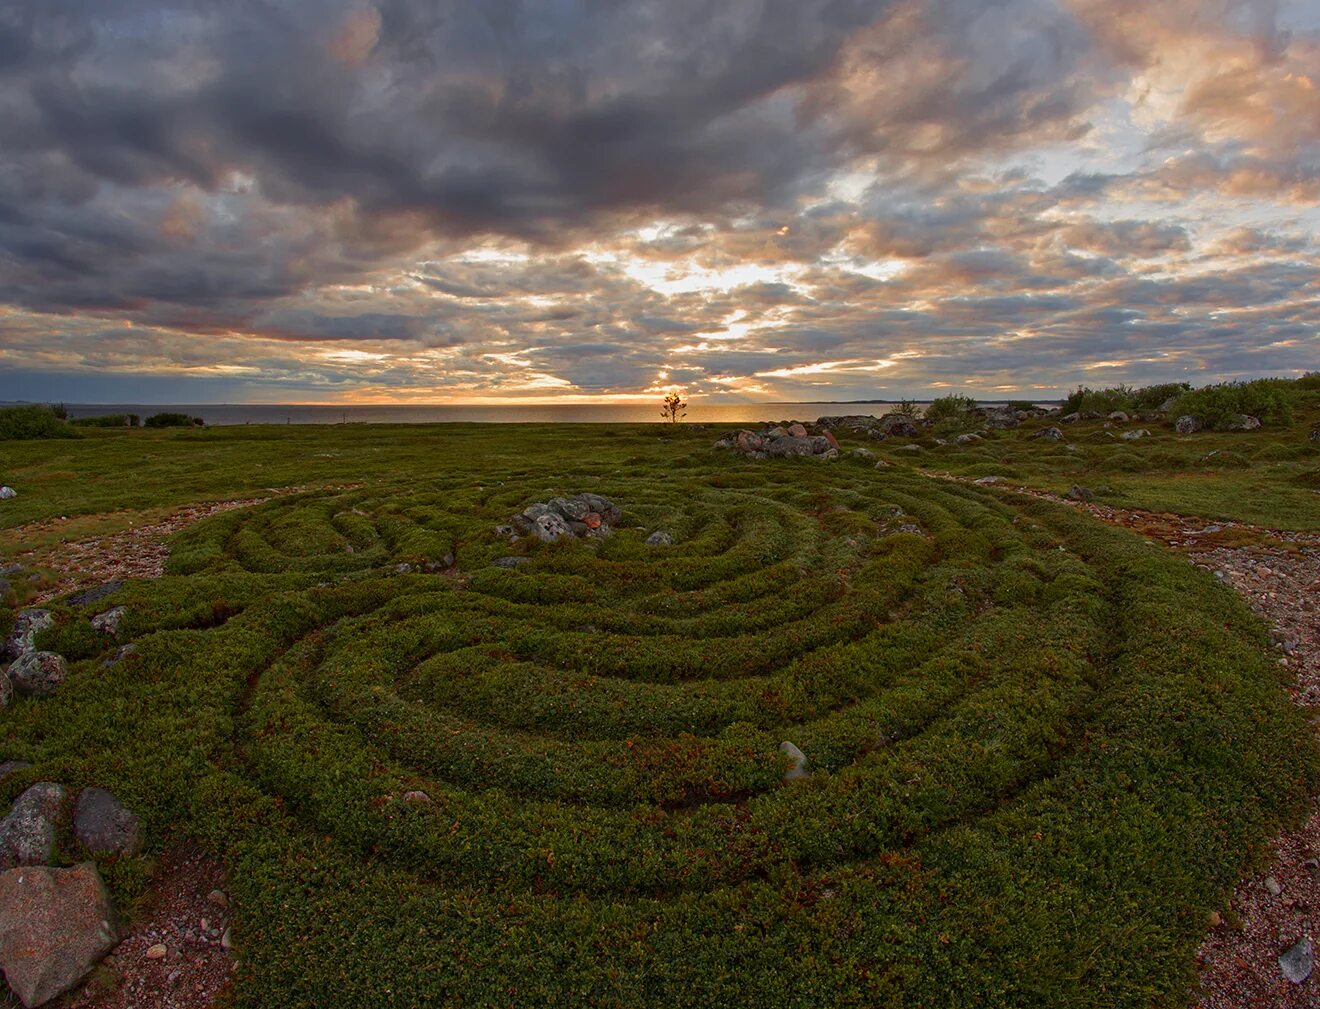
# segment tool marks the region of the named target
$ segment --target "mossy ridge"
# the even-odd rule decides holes
[[[575,544],[530,550],[534,563],[513,574],[484,566],[507,549],[489,527],[562,476],[522,495],[496,467],[465,493],[462,476],[294,498],[207,521],[179,539],[174,577],[128,587],[138,657],[107,670],[99,664],[109,646],[82,631],[86,611],[63,609],[49,640],[75,646],[81,660],[61,695],[6,712],[3,745],[39,766],[3,784],[7,794],[37,774],[112,786],[143,811],[155,837],[175,828],[201,834],[230,857],[243,965],[236,1001],[248,1005],[1179,1005],[1206,912],[1224,898],[1250,849],[1298,811],[1320,777],[1309,738],[1260,646],[1259,627],[1229,592],[1160,550],[1050,504],[853,465],[684,463],[656,450],[620,474],[579,478],[625,501],[639,525],[681,528],[679,545],[654,552],[627,530],[595,552]],[[458,548],[457,574],[396,574],[394,565],[442,546]],[[777,740],[791,737],[812,757],[813,779],[783,788]],[[536,708],[577,689],[591,704],[547,718]],[[400,801],[416,786],[432,795],[429,807]],[[470,699],[462,687],[476,675],[487,684]],[[511,715],[490,717],[502,693]]]

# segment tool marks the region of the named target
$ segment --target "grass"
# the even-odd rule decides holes
[[[88,432],[77,441],[7,445],[5,478],[21,495],[0,505],[0,553],[19,550],[23,523],[65,519],[85,526],[183,503],[303,487],[255,508],[222,513],[177,535],[165,578],[130,584],[98,605],[54,605],[58,623],[40,642],[70,657],[72,676],[51,699],[20,699],[0,716],[0,755],[36,764],[0,785],[3,800],[41,778],[110,787],[145,818],[147,855],[102,866],[125,907],[142,891],[153,858],[176,836],[198,837],[226,860],[233,879],[238,1006],[1185,1006],[1206,919],[1283,824],[1297,821],[1320,782],[1320,759],[1254,618],[1230,591],[1167,551],[1051,502],[928,478],[919,468],[1007,474],[1036,487],[1108,481],[1110,499],[1319,528],[1315,451],[1304,432],[1317,404],[1302,403],[1290,428],[1121,442],[1099,424],[1069,426],[1074,451],[1015,429],[966,447],[869,443],[893,468],[843,461],[741,462],[709,449],[715,431],[652,427],[287,427]],[[622,504],[626,527],[602,545],[503,543],[492,528],[532,500],[591,489]],[[128,607],[119,640],[98,637],[87,618],[115,603]],[[786,738],[808,754],[811,778],[783,785]],[[441,575],[398,572],[453,550],[457,568]],[[516,572],[490,566],[510,551],[531,559]],[[110,668],[102,660],[129,639],[137,654]],[[653,529],[674,533],[674,547],[645,547]],[[403,802],[417,788],[431,804]]]
[[[73,438],[78,436],[51,407],[39,405],[29,405],[0,408],[0,441],[59,438]]]

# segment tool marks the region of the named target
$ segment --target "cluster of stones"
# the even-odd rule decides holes
[[[715,443],[714,448],[732,451],[752,459],[761,460],[771,458],[808,457],[824,460],[836,459],[839,453],[837,440],[828,429],[822,434],[810,434],[804,425],[795,422],[784,426],[777,425],[760,431],[742,430],[722,438]]]
[[[12,660],[6,669],[0,670],[0,709],[7,707],[15,693],[35,697],[49,696],[54,693],[68,676],[68,666],[64,657],[54,652],[37,650],[34,639],[42,632],[53,626],[54,620],[50,611],[38,608],[19,610],[10,633],[0,648],[0,660]],[[100,633],[112,637],[117,636],[127,609],[122,606],[117,606],[91,617],[91,626]],[[68,600],[76,605],[98,599],[119,587],[121,583],[109,583]],[[133,645],[126,645],[105,663],[112,666],[132,651]]]
[[[571,497],[557,497],[545,502],[534,502],[512,518],[510,524],[498,526],[495,532],[513,542],[524,536],[531,536],[543,542],[554,542],[567,537],[602,539],[610,535],[612,531],[622,520],[622,510],[608,498],[594,493],[582,493]]]
[[[21,793],[0,823],[0,969],[18,1001],[29,1009],[42,1005],[75,987],[119,941],[120,933],[111,899],[94,862],[86,861],[70,868],[55,867],[57,837],[71,819],[74,837],[86,852],[99,857],[122,857],[138,853],[142,843],[137,817],[106,790],[92,787],[82,789],[70,815],[67,789],[55,782],[37,782]],[[22,762],[0,763],[0,779],[30,766]]]

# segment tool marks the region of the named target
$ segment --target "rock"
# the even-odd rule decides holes
[[[1248,431],[1255,430],[1261,427],[1261,422],[1258,418],[1242,414],[1231,416],[1225,424],[1223,429],[1227,431]]]
[[[1120,439],[1130,441],[1137,440],[1150,435],[1150,431],[1143,429],[1136,429],[1119,434]]]
[[[51,652],[27,652],[11,665],[8,671],[9,678],[16,691],[33,696],[46,696],[54,692],[67,676],[68,672],[67,664],[62,656]]]
[[[920,445],[911,443],[897,447],[899,451],[905,451],[911,453],[920,453],[923,451]]]
[[[1034,438],[1043,438],[1051,440],[1060,441],[1064,440],[1064,435],[1060,428],[1054,426],[1050,426],[1042,429],[1033,435]]]
[[[896,413],[889,413],[880,418],[876,428],[887,437],[902,437],[913,438],[920,437],[922,430],[916,419],[906,414]]]
[[[50,611],[42,609],[26,609],[19,612],[15,617],[12,629],[6,640],[1,654],[5,657],[16,658],[35,650],[35,639],[38,634],[54,625],[54,621]]]
[[[137,652],[137,648],[136,644],[130,643],[124,645],[119,648],[110,656],[106,658],[102,664],[105,668],[110,668],[115,666]]]
[[[573,498],[566,498],[558,497],[546,502],[551,510],[566,520],[581,521],[593,510],[587,503],[579,497]]]
[[[232,941],[231,934],[231,929],[227,925],[222,934],[220,940],[221,948],[227,951],[230,950]]]
[[[127,607],[120,605],[106,611],[91,618],[91,626],[100,633],[113,636],[118,634],[122,621],[127,612]]]
[[[1178,417],[1175,423],[1175,430],[1180,434],[1192,434],[1200,431],[1203,427],[1203,423],[1200,417],[1193,415],[1185,415]]]
[[[974,482],[976,485],[987,486],[993,485],[1002,482],[1003,478],[996,475],[990,475],[976,479]]]
[[[229,905],[229,901],[227,896],[223,890],[215,889],[207,894],[207,901],[213,905],[222,909],[227,909]]]
[[[112,580],[74,595],[66,600],[67,604],[77,606],[99,601],[107,597],[122,588],[124,582],[119,580]]]
[[[1168,398],[1160,404],[1159,409],[1158,407],[1159,412],[1166,414],[1173,410],[1177,404],[1179,397],[1174,396]]]
[[[511,524],[503,524],[495,526],[494,530],[495,536],[512,540],[517,540],[517,530]]]
[[[44,1004],[75,987],[116,944],[119,937],[109,896],[94,863],[87,862],[73,868],[23,867],[0,873],[0,966],[11,989],[29,1009]]]
[[[1320,442],[1320,424],[1310,431],[1309,438],[1312,442]]]
[[[1207,921],[1208,926],[1212,929],[1219,928],[1222,923],[1222,917],[1218,911],[1211,911],[1208,916]]]
[[[160,943],[151,945],[145,952],[145,956],[149,959],[154,960],[164,959],[167,956],[169,951],[167,945]]]
[[[1075,423],[1081,420],[1081,413],[1073,412],[1065,415],[1060,418],[1061,422],[1066,423]]]
[[[853,449],[850,457],[865,462],[872,462],[875,458],[875,454],[870,450],[863,447]]]
[[[674,541],[672,535],[665,531],[654,531],[645,541],[646,545],[654,547],[668,546],[672,546]]]
[[[530,558],[523,556],[508,556],[495,559],[492,563],[493,567],[509,570],[518,568],[530,563]]]
[[[1130,419],[1127,413],[1120,411],[1113,411],[1108,416],[1108,420],[1119,423],[1127,423]]]
[[[595,512],[589,512],[582,521],[589,531],[601,528],[603,523],[603,519],[601,515]]]
[[[111,793],[101,788],[91,787],[82,790],[75,807],[73,822],[76,837],[92,854],[110,854],[123,856],[135,854],[141,849],[141,835],[137,817],[120,803]]]
[[[425,791],[417,790],[405,792],[402,798],[405,803],[416,805],[428,805],[432,804],[432,799]]]
[[[548,512],[536,518],[533,527],[533,534],[543,542],[551,543],[572,534],[565,520],[555,512]]]
[[[995,430],[1016,428],[1020,423],[1016,415],[1005,410],[995,410],[986,412],[984,423],[988,429]]]
[[[814,436],[800,437],[790,436],[769,441],[766,445],[765,451],[771,458],[783,458],[801,456],[823,455],[833,449],[828,439],[822,436]]]
[[[892,468],[892,464],[884,460],[878,460],[875,464],[874,468],[878,470]]]
[[[14,802],[9,813],[0,822],[0,869],[47,864],[54,858],[57,831],[64,817],[66,793],[62,785],[50,782],[40,782],[28,787]]]
[[[1310,977],[1314,969],[1314,948],[1311,939],[1302,937],[1286,951],[1279,955],[1278,960],[1282,974],[1289,981],[1295,984],[1302,984]]]
[[[17,492],[11,487],[6,485],[4,486],[0,486],[0,500],[5,500],[17,497]]]
[[[804,438],[808,436],[806,428],[800,423],[794,423],[788,426],[787,431],[788,436],[799,438]]]
[[[10,760],[8,761],[0,762],[0,781],[11,774],[32,766],[31,762],[19,760]]]
[[[778,752],[788,756],[792,762],[790,767],[784,772],[783,781],[788,782],[808,777],[810,772],[807,768],[808,762],[806,757],[798,747],[791,742],[785,741],[778,746]]]
[[[736,445],[739,450],[745,452],[759,451],[763,449],[765,441],[761,436],[749,431],[739,431],[736,437]]]
[[[534,523],[535,520],[547,514],[551,513],[551,509],[547,503],[537,502],[526,507],[521,514],[530,523]]]
[[[1282,887],[1276,878],[1272,876],[1267,876],[1263,881],[1263,888],[1273,897],[1278,897],[1282,892]]]
[[[955,444],[964,445],[983,441],[984,439],[982,435],[973,432],[956,435],[954,439]]]
[[[1074,485],[1065,496],[1071,500],[1083,502],[1089,502],[1094,500],[1094,493],[1091,489],[1078,485]]]

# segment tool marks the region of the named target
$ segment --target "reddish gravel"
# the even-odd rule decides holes
[[[41,566],[52,568],[59,574],[57,580],[45,586],[35,601],[40,602],[75,590],[114,580],[161,577],[169,554],[168,537],[186,527],[213,515],[239,508],[251,507],[269,501],[269,497],[188,506],[178,510],[162,521],[135,527],[104,537],[96,537],[19,555],[19,561],[31,564],[39,558]],[[56,522],[32,523],[23,529],[36,531],[59,526]]]
[[[67,1003],[67,1009],[210,1009],[230,983],[233,962],[224,946],[230,915],[221,863],[189,845],[174,850],[163,859],[151,888],[147,912],[105,962],[107,968]],[[149,955],[154,948],[165,953],[157,959]]]

